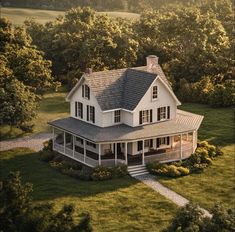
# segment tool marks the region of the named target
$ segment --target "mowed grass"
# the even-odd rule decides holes
[[[36,118],[32,121],[32,124],[34,124],[33,133],[45,132],[49,132],[50,128],[47,124],[48,121],[54,120],[56,119],[65,117],[69,115],[69,103],[65,102],[65,98],[67,94],[68,93],[64,91],[62,92],[57,92],[49,93],[44,95],[42,100],[39,105],[39,107]],[[8,139],[12,139],[21,136],[29,135],[32,133],[25,133],[21,130],[20,129],[15,127],[11,128],[8,126],[0,126],[0,136],[1,140]]]
[[[19,148],[17,149],[1,152],[0,159],[0,179],[7,176],[8,172],[18,170],[22,173],[23,180],[33,183],[34,192],[33,197],[36,202],[53,202],[57,211],[63,204],[74,203],[76,209],[74,218],[78,219],[81,212],[87,211],[91,214],[93,227],[95,232],[125,231],[129,232],[136,231],[160,231],[165,228],[175,213],[177,209],[176,205],[166,199],[148,187],[134,179],[128,176],[124,178],[101,182],[89,181],[80,181],[61,174],[55,170],[50,168],[48,164],[39,160],[37,154],[25,148]]]
[[[224,156],[215,159],[212,166],[208,168],[201,174],[195,174],[175,179],[165,178],[156,178],[162,183],[177,192],[194,202],[199,204],[204,207],[209,209],[217,202],[222,202],[227,207],[233,207],[235,204],[235,158],[234,159],[235,151],[235,147],[234,143],[235,139],[234,135],[235,131],[234,118],[234,110],[231,108],[219,108],[217,109],[211,108],[205,105],[195,104],[184,104],[182,109],[196,113],[201,114],[205,116],[202,124],[199,130],[199,140],[206,140],[215,145],[221,146],[225,154]]]
[[[2,17],[6,17],[7,18],[15,25],[23,25],[25,20],[30,18],[34,18],[36,22],[44,24],[44,23],[55,20],[57,17],[62,16],[64,15],[64,11],[43,10],[26,8],[8,8],[4,7],[3,9],[2,7]],[[119,17],[128,19],[132,19],[134,20],[139,19],[139,14],[132,13],[126,12],[117,12],[113,11],[115,12],[98,12],[98,14],[106,14],[111,17],[115,17],[113,18]]]

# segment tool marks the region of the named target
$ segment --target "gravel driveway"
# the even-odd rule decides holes
[[[34,150],[37,151],[41,150],[43,146],[43,142],[48,140],[54,136],[50,133],[37,133],[39,134],[35,134],[28,136],[20,138],[9,140],[0,141],[0,151],[8,150],[13,148],[20,147],[26,147]]]

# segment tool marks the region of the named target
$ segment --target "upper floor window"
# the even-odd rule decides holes
[[[152,110],[142,110],[144,111],[140,111],[139,114],[139,124],[145,124],[151,122],[152,122]]]
[[[170,106],[166,106],[168,107],[161,107],[157,109],[157,120],[159,121],[167,119],[170,119]]]
[[[114,113],[114,123],[119,123],[121,120],[121,111],[119,110],[115,110]]]
[[[158,97],[158,86],[153,86],[152,91],[152,99],[157,99]]]
[[[95,107],[87,105],[87,121],[91,121],[91,122],[95,123]]]
[[[80,102],[75,102],[75,117],[83,118],[83,104]]]
[[[88,99],[89,101],[90,97],[90,90],[89,86],[85,85],[82,85],[82,97]]]

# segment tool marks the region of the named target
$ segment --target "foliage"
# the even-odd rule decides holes
[[[54,152],[50,152],[42,150],[42,151],[39,152],[40,157],[40,161],[41,160],[45,162],[49,162],[52,161],[55,157],[55,156]]]
[[[49,140],[44,142],[43,145],[43,151],[53,151],[53,140],[51,139]]]
[[[234,209],[230,209],[226,210],[221,204],[217,204],[213,207],[212,212],[212,218],[205,217],[203,211],[197,206],[193,204],[187,204],[185,207],[181,208],[173,219],[170,225],[167,229],[163,230],[163,232],[191,232],[189,231],[196,232],[227,232],[235,230],[235,213]]]
[[[59,232],[66,231],[70,232],[77,231],[78,227],[82,229],[80,231],[88,232],[92,230],[90,223],[90,218],[89,214],[85,214],[82,219],[80,223],[76,225],[73,218],[74,209],[74,205],[64,205],[61,210],[56,213],[54,212],[52,204],[47,203],[45,204],[32,204],[32,200],[29,194],[32,192],[32,185],[28,183],[24,184],[22,183],[21,178],[19,172],[15,173],[11,172],[7,179],[3,181],[2,189],[1,187],[0,192],[0,230],[4,232],[19,232],[23,231],[48,232]]]

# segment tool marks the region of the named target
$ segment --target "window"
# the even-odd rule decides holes
[[[158,121],[160,121],[166,119],[170,119],[170,106],[166,106],[168,107],[162,107],[158,108],[157,113],[158,113],[157,117]]]
[[[87,145],[92,147],[95,148],[96,148],[96,144],[88,141],[86,143]]]
[[[119,110],[115,110],[114,113],[114,123],[119,123],[121,120],[121,111]]]
[[[89,86],[85,85],[82,85],[82,97],[88,99],[89,101],[90,97],[90,90]]]
[[[170,145],[170,137],[168,136],[169,137],[165,137],[157,138],[157,148],[158,148],[162,145]]]
[[[95,107],[87,105],[87,121],[91,121],[91,122],[95,123]]]
[[[80,102],[75,102],[75,115],[76,117],[83,118],[83,104]]]
[[[137,146],[138,144],[137,149],[139,151],[143,150],[142,149],[142,141],[138,141]]]
[[[152,99],[157,99],[158,97],[158,86],[153,86],[152,91]]]
[[[153,147],[153,140],[151,139],[147,140],[145,140],[144,143],[144,147],[146,148]]]
[[[139,124],[145,124],[151,122],[152,122],[152,108],[151,110],[147,110],[141,111],[139,113]]]
[[[76,137],[76,141],[77,141],[82,144],[83,144],[83,139],[82,139],[78,137]]]

